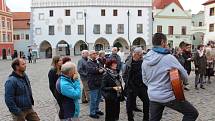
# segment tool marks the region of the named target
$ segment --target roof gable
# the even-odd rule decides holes
[[[174,3],[180,7],[180,8],[184,10],[181,4],[178,0],[154,0],[153,4],[153,8],[160,9],[164,9],[164,8],[172,3]]]
[[[207,5],[215,3],[215,0],[208,0],[208,1],[202,4],[203,5]]]
[[[191,13],[190,15],[185,11],[178,6],[177,4],[173,3],[171,3],[171,4],[167,6],[162,10],[155,15],[156,16],[162,16],[177,17],[191,17]]]

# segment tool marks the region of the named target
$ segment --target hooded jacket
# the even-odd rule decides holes
[[[142,71],[143,81],[146,85],[148,88],[148,93],[150,101],[153,101],[161,103],[166,103],[170,101],[175,100],[175,97],[173,92],[169,75],[169,71],[174,68],[178,69],[180,73],[181,79],[186,83],[188,76],[188,75],[185,69],[184,68],[173,55],[169,54],[169,52],[164,52],[167,50],[163,48],[153,48],[152,50],[147,53],[144,57],[142,65]]]

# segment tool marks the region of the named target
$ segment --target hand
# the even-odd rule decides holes
[[[191,61],[192,58],[189,58],[186,60]]]
[[[112,88],[117,91],[121,90],[121,87],[120,86],[116,86]]]
[[[103,73],[105,71],[103,69],[99,69],[99,73]]]
[[[195,68],[195,70],[198,70],[198,68]]]

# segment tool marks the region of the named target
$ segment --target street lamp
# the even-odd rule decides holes
[[[88,45],[89,46],[86,39],[86,12],[84,12],[85,23],[84,27],[85,31],[84,34],[85,32],[85,42],[87,45],[87,50],[89,49]]]
[[[130,11],[128,9],[127,13],[128,19],[128,38],[130,49],[131,49],[130,34]]]

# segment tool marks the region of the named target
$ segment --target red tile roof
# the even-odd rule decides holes
[[[208,0],[208,1],[202,4],[202,5],[206,5],[210,4],[215,3],[215,0]]]
[[[13,28],[16,29],[29,29],[30,27],[30,12],[13,12]]]
[[[10,12],[10,10],[7,6],[5,2],[5,0],[0,0],[0,10],[6,12]]]
[[[154,0],[153,5],[153,9],[155,7],[157,9],[163,9],[170,4],[174,2],[174,3],[180,7],[180,8],[184,10],[182,6],[178,0]]]

